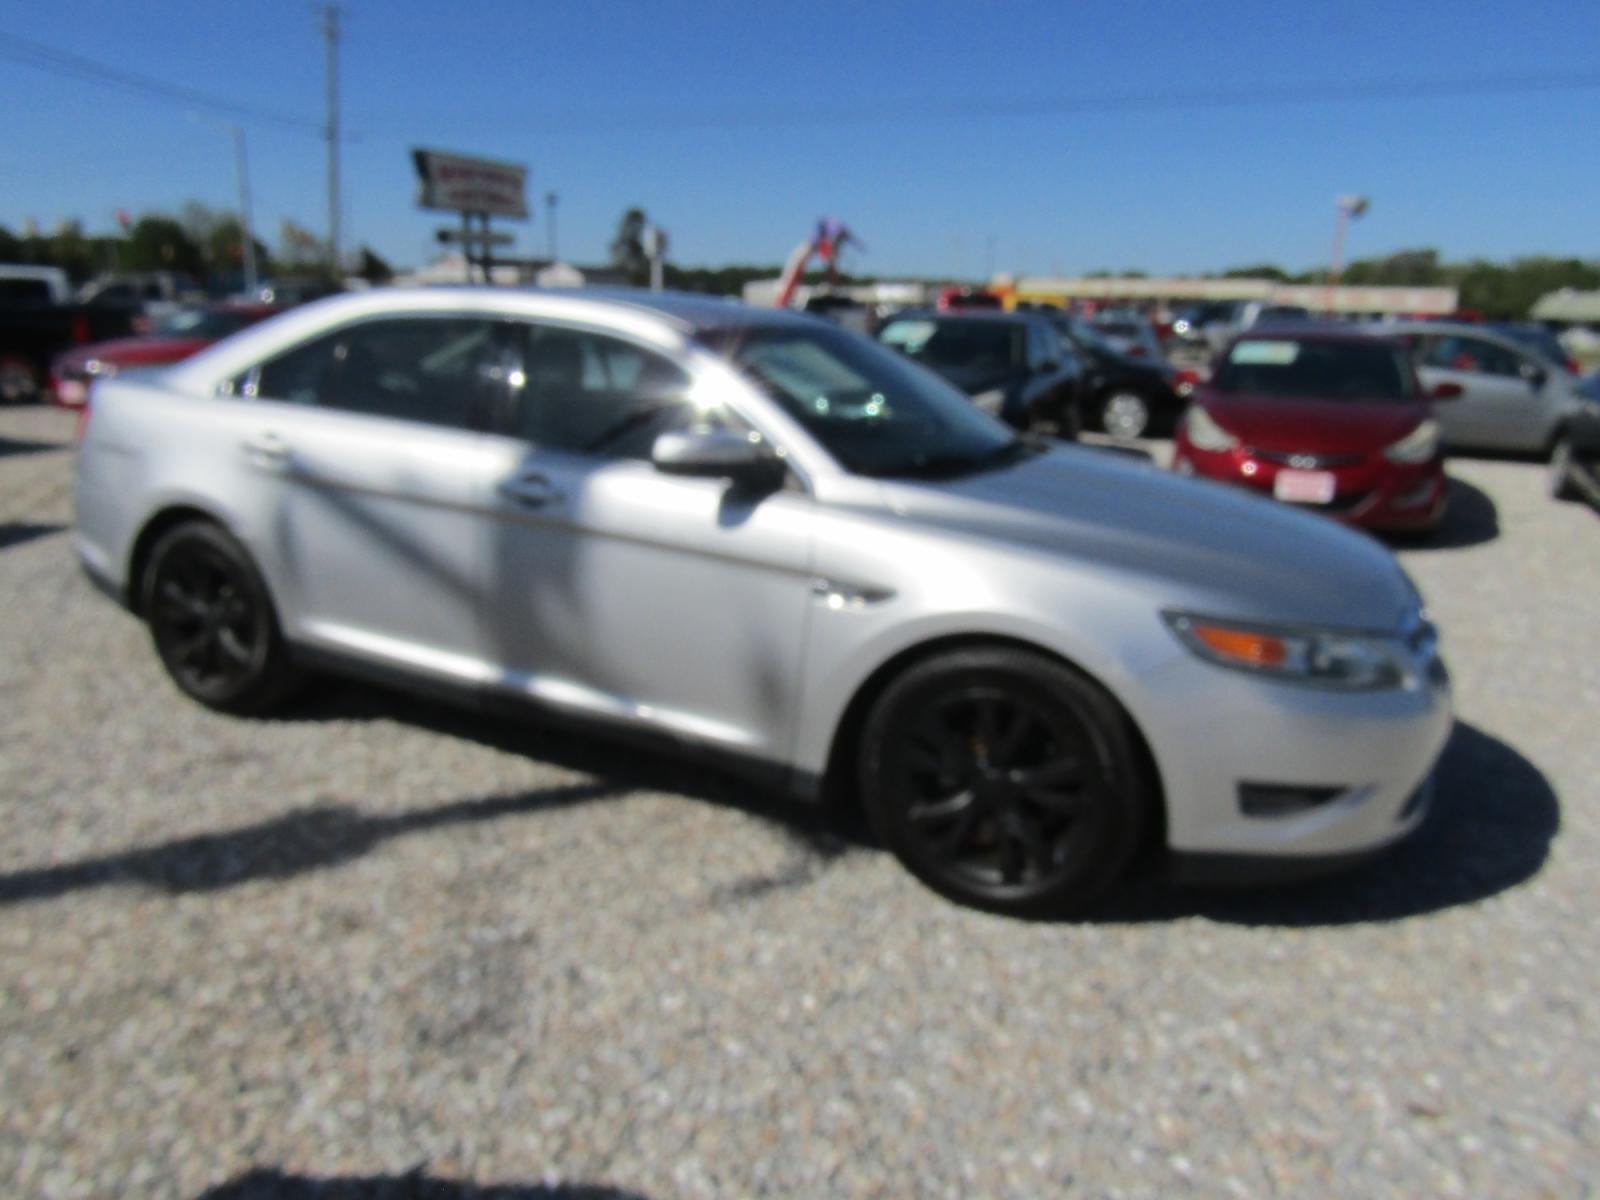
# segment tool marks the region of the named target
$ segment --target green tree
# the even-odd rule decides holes
[[[0,263],[18,263],[22,261],[22,246],[20,240],[6,228],[0,225]]]
[[[625,273],[632,284],[641,285],[648,281],[649,266],[643,245],[643,235],[647,219],[644,211],[637,207],[629,207],[619,221],[617,232],[609,247],[610,261],[612,266]]]
[[[145,214],[134,224],[127,237],[121,260],[122,269],[133,271],[168,270],[194,275],[203,273],[204,261],[201,249],[180,223],[171,217]]]
[[[388,262],[364,244],[359,251],[359,264],[356,275],[374,284],[386,283],[393,277],[394,271]]]

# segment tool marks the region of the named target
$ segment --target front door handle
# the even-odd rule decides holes
[[[257,465],[268,469],[282,469],[288,462],[290,455],[290,448],[277,434],[264,432],[246,440],[244,450],[249,459]]]
[[[527,474],[499,483],[498,490],[503,496],[521,506],[532,508],[542,508],[550,506],[560,501],[563,495],[547,478],[538,474]]]

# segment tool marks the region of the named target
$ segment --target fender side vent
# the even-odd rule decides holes
[[[1342,786],[1316,786],[1281,784],[1241,783],[1238,788],[1240,811],[1249,817],[1281,817],[1302,813],[1329,802],[1348,790]]]

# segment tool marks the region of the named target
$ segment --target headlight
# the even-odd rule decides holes
[[[997,388],[984,391],[972,396],[972,401],[976,407],[989,414],[998,416],[1002,411],[1006,397],[1004,389]]]
[[[1230,450],[1238,445],[1238,439],[1221,427],[1202,407],[1195,405],[1188,409],[1185,418],[1185,431],[1189,441],[1197,448],[1205,451],[1218,452]]]
[[[1440,441],[1439,426],[1434,419],[1425,419],[1409,434],[1384,449],[1384,456],[1392,462],[1411,464],[1427,462],[1437,454]]]
[[[1292,682],[1356,691],[1388,689],[1403,686],[1411,672],[1412,658],[1401,638],[1328,631],[1285,630],[1239,624],[1183,613],[1168,612],[1162,615],[1183,644],[1200,657],[1217,665]]]

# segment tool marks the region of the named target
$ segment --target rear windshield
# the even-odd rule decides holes
[[[1283,396],[1354,401],[1405,401],[1415,394],[1414,379],[1401,349],[1381,342],[1301,341],[1286,339],[1243,339],[1231,346],[1226,360],[1216,373],[1211,386],[1219,393],[1255,396]]]

